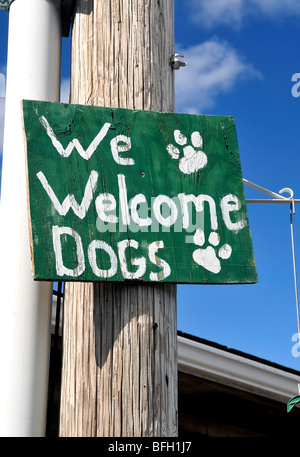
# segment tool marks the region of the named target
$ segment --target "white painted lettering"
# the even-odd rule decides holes
[[[113,276],[117,273],[118,263],[117,257],[113,250],[111,246],[106,243],[106,242],[98,240],[93,240],[90,244],[88,248],[88,256],[90,265],[95,275],[101,278],[109,278]],[[97,264],[96,252],[97,248],[99,250],[103,250],[109,255],[110,259],[110,268],[107,270],[100,269]]]
[[[89,160],[99,145],[106,135],[111,125],[110,123],[105,123],[97,135],[86,150],[82,147],[81,143],[76,138],[69,142],[68,146],[65,149],[57,138],[53,130],[44,116],[41,116],[39,119],[46,131],[51,140],[53,145],[57,151],[61,156],[65,158],[69,157],[72,152],[74,148],[76,148],[81,157],[85,159],[85,160]]]
[[[154,199],[153,204],[153,210],[156,220],[163,226],[168,227],[172,226],[175,222],[177,218],[178,214],[178,210],[176,205],[174,201],[169,197],[165,195],[159,195]],[[167,205],[169,207],[170,211],[170,215],[166,217],[165,218],[162,214],[162,208],[163,203]]]
[[[156,273],[150,272],[150,280],[153,281],[157,281],[162,280],[168,277],[171,273],[171,269],[169,265],[166,261],[161,259],[156,256],[158,249],[160,249],[164,248],[164,242],[162,241],[157,241],[151,243],[148,248],[148,253],[150,261],[154,264],[162,268],[162,272]]]
[[[118,221],[118,217],[113,214],[106,214],[106,212],[110,212],[115,211],[116,207],[116,202],[115,198],[112,194],[108,193],[104,193],[102,194],[101,194],[96,198],[95,205],[98,217],[103,221],[105,222],[112,223],[117,223]]]
[[[126,185],[125,176],[119,173],[118,178],[119,196],[119,200],[121,215],[122,222],[125,226],[130,224],[130,218],[128,206],[127,190]]]
[[[124,158],[120,157],[119,153],[122,152],[126,152],[130,150],[131,148],[131,140],[130,138],[123,135],[118,135],[118,136],[111,140],[110,145],[111,143],[111,151],[115,162],[121,165],[134,165],[135,161],[131,158]],[[124,143],[126,144],[119,145],[120,142]]]
[[[53,240],[53,244],[56,260],[56,270],[58,275],[61,276],[66,275],[74,278],[80,276],[85,270],[85,262],[83,248],[81,238],[79,234],[71,228],[67,227],[63,227],[53,226],[52,229]],[[78,263],[76,268],[72,269],[66,268],[63,262],[61,239],[61,235],[68,235],[74,238],[76,245],[77,261]]]
[[[138,266],[137,272],[132,272],[128,270],[126,256],[125,252],[126,248],[132,248],[136,249],[139,247],[139,243],[132,239],[128,240],[124,240],[118,243],[118,251],[121,269],[124,279],[136,279],[141,277],[145,274],[146,270],[146,260],[144,257],[136,258],[131,258],[131,249],[130,251],[131,265]]]
[[[229,230],[236,231],[243,229],[247,224],[246,220],[241,220],[237,222],[232,222],[230,217],[230,213],[233,212],[239,211],[241,207],[241,202],[235,195],[229,194],[227,195],[221,199],[221,203],[220,204],[222,212],[223,219],[225,223],[226,226]]]
[[[197,212],[203,212],[204,208],[203,202],[208,202],[210,211],[210,215],[211,225],[212,230],[217,230],[218,226],[216,207],[215,203],[212,197],[203,194],[196,196],[192,194],[187,194],[182,193],[177,195],[180,200],[182,212],[182,225],[184,229],[188,229],[192,221],[192,215],[190,214],[188,204],[193,203]]]
[[[56,210],[61,216],[65,216],[71,207],[74,212],[80,219],[84,219],[89,208],[91,202],[93,198],[94,193],[97,186],[98,177],[98,173],[96,171],[92,171],[86,185],[83,198],[81,204],[79,205],[76,200],[74,194],[69,194],[65,199],[61,205],[60,203],[51,187],[48,182],[42,171],[37,173],[37,176],[43,186],[45,190],[52,202]]]
[[[145,226],[149,226],[153,223],[150,217],[142,218],[140,217],[137,210],[137,206],[142,204],[143,203],[147,204],[146,205],[146,209],[145,214],[149,213],[148,212],[148,204],[146,199],[144,195],[143,194],[139,194],[137,195],[131,199],[130,204],[130,208],[132,220],[138,225],[142,227]]]

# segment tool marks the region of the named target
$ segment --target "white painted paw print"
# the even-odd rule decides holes
[[[193,258],[196,263],[204,268],[209,271],[216,274],[221,271],[221,264],[219,258],[226,260],[231,256],[232,250],[231,245],[225,244],[219,248],[217,253],[217,248],[220,242],[220,236],[215,232],[211,232],[207,241],[213,246],[209,246],[204,249],[198,249],[193,252]],[[205,237],[204,233],[201,229],[197,229],[194,235],[193,240],[196,245],[202,247],[205,242]]]
[[[203,140],[201,134],[197,131],[193,132],[191,136],[191,142],[193,146],[187,144],[187,138],[178,130],[174,130],[174,137],[175,141],[179,146],[183,146],[183,157],[179,161],[179,168],[182,172],[186,174],[190,174],[195,172],[205,167],[207,163],[207,158],[206,154],[202,151],[203,145]],[[173,159],[179,159],[181,153],[178,147],[171,144],[167,145],[167,151],[172,158]]]

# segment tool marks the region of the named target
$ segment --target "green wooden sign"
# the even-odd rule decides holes
[[[256,269],[245,202],[235,125],[233,117],[178,114],[128,110],[32,101],[23,101],[23,115],[27,154],[29,207],[33,271],[34,278],[40,280],[107,281],[160,281],[180,283],[252,283],[257,281]]]

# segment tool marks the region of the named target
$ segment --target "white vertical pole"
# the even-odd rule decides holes
[[[11,5],[9,15],[9,28],[6,105],[0,214],[0,368],[0,436],[13,437],[36,437],[45,435],[49,363],[52,283],[37,283],[32,280],[27,210],[27,205],[24,143],[21,118],[21,99],[30,99],[52,101],[59,101],[61,44],[60,0],[15,0]]]

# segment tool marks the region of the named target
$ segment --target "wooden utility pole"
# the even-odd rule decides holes
[[[65,284],[63,355],[60,437],[156,437],[177,436],[177,332],[176,285],[169,284],[111,283],[70,283]],[[174,77],[170,59],[174,52],[174,0],[77,0],[72,36],[71,93],[71,103],[109,107],[174,112]]]

